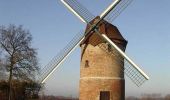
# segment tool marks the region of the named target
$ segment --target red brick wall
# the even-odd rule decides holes
[[[125,89],[124,74],[122,71],[123,67],[123,63],[116,57],[111,56],[106,52],[102,50],[99,46],[99,45],[102,45],[107,48],[107,44],[105,43],[101,43],[101,44],[94,46],[90,44],[85,48],[85,44],[81,46],[83,51],[84,48],[85,50],[81,60],[80,77],[80,95],[79,99],[82,100],[101,100],[99,99],[100,95],[100,91],[110,91],[110,100],[124,100],[125,98]],[[84,66],[87,64],[85,64],[88,59],[88,67]],[[123,61],[123,58],[122,59]]]

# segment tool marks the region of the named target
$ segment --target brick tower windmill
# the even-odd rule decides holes
[[[111,48],[111,45],[106,42],[99,36],[95,33],[93,33],[84,40],[81,44],[82,53],[81,56],[80,77],[80,100],[100,100],[100,99],[97,98],[104,98],[102,100],[111,100],[107,98],[114,98],[120,100],[124,100],[125,92],[125,88],[124,73],[122,72],[122,68],[124,68],[123,61],[122,63],[123,58],[117,59],[117,56],[110,56],[109,52],[110,53],[112,53],[116,52],[115,50]],[[100,24],[98,28],[100,32],[108,36],[108,38],[112,40],[122,51],[125,51],[126,46],[127,42],[122,36],[116,27],[111,24],[107,22],[102,22],[102,24]],[[99,20],[99,16],[90,23],[95,23],[95,20]],[[88,30],[90,26],[89,27],[88,25],[86,30]],[[91,95],[88,94],[90,93]]]
[[[40,76],[39,82],[44,83],[46,80],[59,66],[69,55],[79,44],[81,47],[81,55],[80,78],[80,95],[79,99],[82,100],[125,100],[125,86],[124,73],[138,86],[142,85],[145,81],[149,79],[149,77],[129,58],[124,52],[126,48],[127,42],[123,37],[116,26],[112,25],[111,22],[114,19],[130,4],[132,0],[116,0],[99,16],[95,17],[85,8],[79,3],[75,0],[61,0],[67,8],[75,14],[82,22],[87,23],[87,26],[85,32],[81,32],[76,35],[70,42],[57,56],[53,58],[51,62],[44,67]]]

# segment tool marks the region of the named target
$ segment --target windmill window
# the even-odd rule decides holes
[[[89,67],[89,61],[87,59],[85,62],[85,68]]]
[[[100,100],[110,100],[110,91],[101,91],[100,94]]]

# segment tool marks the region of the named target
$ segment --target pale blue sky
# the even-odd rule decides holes
[[[143,70],[150,76],[150,80],[141,87],[137,87],[126,77],[126,95],[138,95],[144,93],[160,93],[165,94],[170,93],[170,72],[169,74],[170,68],[170,31],[170,1],[168,0],[134,0],[134,2],[112,23],[117,26],[124,37],[128,40],[127,53],[138,65],[141,65]],[[59,0],[0,0],[0,25],[8,25],[10,24],[23,25],[25,29],[29,29],[33,37],[33,46],[38,49],[38,55],[40,62],[41,66],[46,65],[72,38],[79,30],[84,29],[85,25],[80,20],[67,10]],[[79,80],[80,51],[80,48],[77,48],[70,56],[52,76],[47,80],[46,85],[45,92],[49,94],[59,95],[74,96],[78,96]],[[99,15],[113,0],[78,0],[86,7],[95,15]]]

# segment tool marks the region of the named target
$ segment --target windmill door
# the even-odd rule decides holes
[[[100,100],[110,100],[110,92],[108,91],[101,91],[100,94]]]

